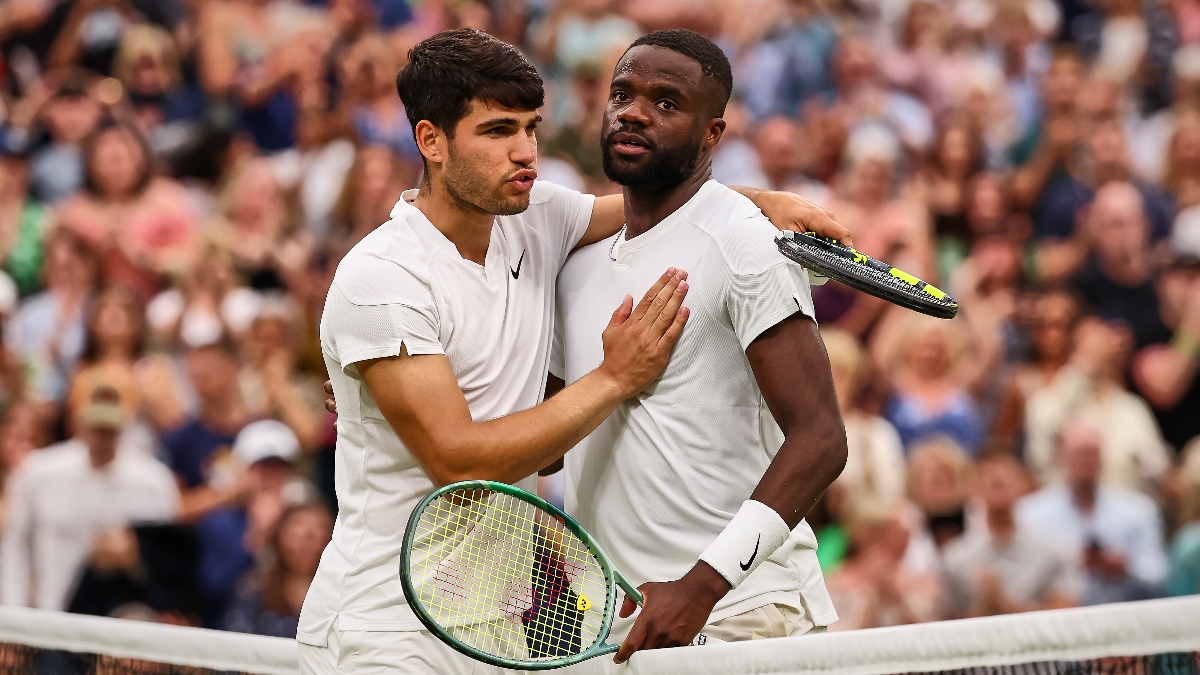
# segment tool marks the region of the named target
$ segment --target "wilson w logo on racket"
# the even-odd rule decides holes
[[[813,271],[856,289],[912,310],[940,318],[954,318],[960,305],[943,291],[904,271],[866,255],[833,239],[797,232],[784,232],[777,237],[776,244],[783,255]]]
[[[400,573],[405,596],[419,619],[432,633],[458,651],[483,662],[504,667],[532,670],[555,668],[616,651],[618,646],[605,643],[616,608],[617,586],[640,604],[643,598],[614,568],[594,540],[569,516],[537,496],[510,485],[486,481],[465,481],[438,488],[418,504],[410,519],[403,544]]]

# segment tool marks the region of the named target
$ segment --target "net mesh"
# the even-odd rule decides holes
[[[515,662],[555,661],[579,653],[598,642],[608,602],[608,583],[602,567],[585,544],[552,515],[512,494],[479,489],[464,489],[447,493],[428,505],[417,520],[409,566],[415,599],[437,624],[464,644],[485,654]]]
[[[609,657],[599,657],[556,671],[565,675],[867,675],[931,673],[977,675],[1200,675],[1200,596],[1106,606],[738,643],[718,644],[637,653],[628,663],[617,667]],[[0,673],[183,675],[242,673],[257,675],[298,675],[297,646],[295,641],[0,606]]]

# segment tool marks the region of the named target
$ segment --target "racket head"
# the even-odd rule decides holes
[[[800,232],[783,232],[776,239],[777,246],[783,255],[815,272],[861,291],[915,311],[939,318],[950,319],[957,315],[959,303],[943,291],[914,276],[831,239]]]
[[[406,599],[422,623],[438,638],[464,655],[492,665],[523,670],[540,670],[562,667],[617,650],[618,646],[606,643],[616,609],[617,587],[629,588],[596,543],[576,521],[546,500],[514,486],[489,481],[463,481],[438,488],[420,502],[409,519],[402,550],[399,573]]]

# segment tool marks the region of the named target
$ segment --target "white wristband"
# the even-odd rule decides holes
[[[699,557],[719,573],[735,588],[786,541],[790,534],[790,529],[778,513],[766,505],[754,500],[746,500],[727,526]]]

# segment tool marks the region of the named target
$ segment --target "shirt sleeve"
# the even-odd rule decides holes
[[[555,260],[557,268],[561,268],[569,254],[582,239],[590,223],[595,199],[593,195],[583,194],[562,186],[544,181],[536,181],[531,194],[530,206],[526,213],[526,221],[539,232],[550,237],[552,253],[557,255]]]
[[[349,300],[335,285],[325,309],[324,326],[327,333],[325,337],[344,373],[354,379],[361,379],[355,364],[367,360],[399,356],[402,345],[409,355],[428,354],[445,354],[439,339],[439,324],[435,307],[418,307],[399,303],[377,304],[357,304]]]
[[[767,223],[768,232],[748,225],[745,237],[754,240],[721,248],[714,242],[713,246],[721,250],[706,253],[703,267],[706,277],[710,274],[720,276],[724,287],[724,304],[734,332],[744,350],[763,332],[798,312],[815,319],[815,314],[806,269],[780,256],[774,245],[774,227]]]

